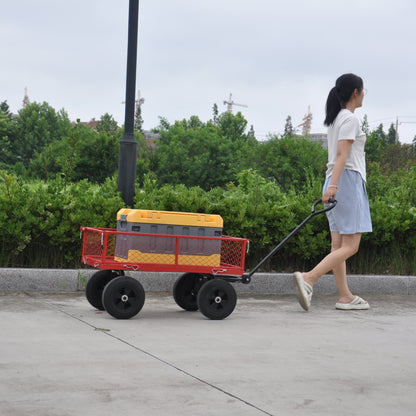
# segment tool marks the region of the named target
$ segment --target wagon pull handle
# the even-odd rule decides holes
[[[304,220],[288,235],[262,260],[247,274],[243,274],[242,281],[244,283],[249,283],[251,280],[251,276],[270,258],[291,238],[302,228],[303,228],[310,219],[315,216],[328,211],[332,209],[336,206],[337,202],[335,199],[331,198],[329,201],[330,203],[323,209],[316,211],[316,206],[320,203],[322,203],[322,199],[317,200],[313,205],[311,214]]]
[[[332,209],[336,206],[337,202],[332,196],[329,200],[329,204],[325,204],[328,205],[323,209],[316,211],[316,206],[321,203],[322,203],[322,199],[316,200],[312,207],[312,212],[313,216],[326,212]]]

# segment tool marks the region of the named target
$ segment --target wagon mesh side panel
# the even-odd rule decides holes
[[[195,266],[210,272],[215,268],[239,269],[243,271],[244,265],[246,240],[223,236],[218,238],[204,237],[175,236],[151,234],[129,233],[121,233],[111,229],[96,229],[85,227],[84,232],[84,240],[83,253],[84,261],[95,267],[105,267],[117,269],[117,263],[122,269],[131,266],[147,265],[147,270],[163,271],[166,266],[172,271],[176,270],[181,271],[190,269],[180,269]]]
[[[90,230],[85,230],[84,232],[84,236],[85,250],[84,254],[88,256],[97,257],[101,257],[102,253],[101,238],[101,233],[96,231]]]
[[[115,254],[116,242],[116,234],[114,233],[107,233],[107,237],[106,256],[108,258],[114,258]]]
[[[94,259],[98,261],[104,260],[104,262],[113,260],[115,251],[115,245],[116,237],[115,233],[101,231],[98,229],[84,229],[84,250],[83,255],[90,259]],[[102,258],[104,253],[104,259]]]
[[[178,264],[183,265],[218,266],[220,266],[220,260],[221,240],[217,239],[201,238],[179,238],[178,259]]]
[[[244,254],[244,243],[243,241],[230,238],[226,238],[221,240],[221,265],[228,266],[244,267],[245,252]]]
[[[137,233],[135,234],[118,234],[116,237],[115,260],[122,262],[133,263],[166,264],[172,265],[175,264],[176,241],[175,237],[152,235],[142,235]]]

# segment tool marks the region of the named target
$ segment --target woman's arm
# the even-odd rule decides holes
[[[353,141],[354,140],[340,140],[338,143],[337,154],[336,161],[333,170],[330,184],[326,192],[323,194],[322,201],[327,204],[331,197],[335,198],[337,192],[338,182],[342,172],[344,169],[347,157],[350,151]]]

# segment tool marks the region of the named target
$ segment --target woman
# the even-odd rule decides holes
[[[335,278],[339,293],[339,298],[335,308],[346,310],[369,309],[369,303],[358,296],[354,296],[349,289],[347,282],[346,269],[346,260],[358,251],[362,233],[372,231],[372,227],[368,199],[365,186],[366,178],[365,155],[364,151],[366,136],[361,130],[359,121],[354,113],[356,108],[361,108],[365,92],[362,79],[354,74],[344,74],[337,79],[335,87],[330,90],[326,105],[326,117],[324,123],[328,128],[328,162],[322,200],[326,205],[331,197],[337,200],[337,205],[327,213],[331,234],[331,252],[314,268],[307,273],[294,272],[294,279],[300,304],[305,310],[309,310],[314,284],[322,275],[332,270]]]

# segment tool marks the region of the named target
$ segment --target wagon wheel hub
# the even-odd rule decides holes
[[[125,294],[121,296],[122,303],[123,302],[127,302],[129,298],[128,295]]]
[[[222,300],[221,296],[216,296],[214,300],[215,300],[215,303],[219,304],[223,301]]]

